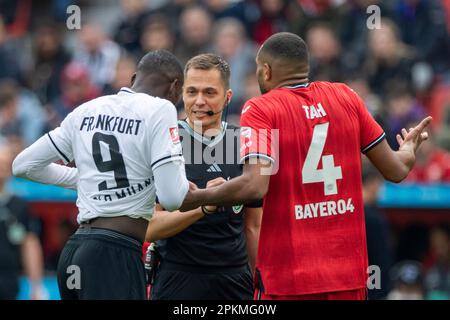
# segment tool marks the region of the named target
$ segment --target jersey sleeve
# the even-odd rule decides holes
[[[353,105],[357,108],[357,112],[359,121],[360,129],[360,144],[362,153],[366,153],[385,139],[385,133],[381,126],[379,125],[369,112],[363,101],[353,90],[346,86],[345,86]]]
[[[274,157],[272,145],[272,137],[273,135],[271,122],[269,118],[255,102],[247,102],[242,110],[240,121],[240,147],[240,164],[247,160],[254,157],[266,159],[274,163]]]
[[[251,203],[245,204],[245,207],[250,208],[259,208],[263,207],[263,199],[261,199],[256,201],[255,201]]]
[[[165,163],[177,160],[184,161],[182,154],[182,149],[178,132],[177,115],[175,106],[169,102],[163,105],[152,120],[152,127],[151,132],[149,144],[151,164],[152,170]]]
[[[74,117],[74,112],[72,112],[61,122],[60,126],[53,130],[47,133],[46,137],[62,161],[67,164],[73,160],[73,151],[72,146],[74,125],[73,121]]]

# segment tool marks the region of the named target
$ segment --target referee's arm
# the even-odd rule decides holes
[[[155,207],[155,212],[148,225],[146,236],[146,241],[151,242],[171,237],[186,229],[204,216],[206,216],[201,207],[185,212],[176,211],[172,212],[165,211],[161,205],[158,202]],[[224,183],[226,180],[221,177],[214,179],[207,182],[207,187],[217,186]],[[217,207],[209,207],[209,211],[212,213],[216,211]]]
[[[186,212],[175,211],[171,212],[166,211],[162,208],[160,204],[156,204],[155,208],[155,212],[150,221],[147,229],[146,236],[146,241],[151,242],[172,237],[185,229],[203,217],[204,215],[200,207]]]

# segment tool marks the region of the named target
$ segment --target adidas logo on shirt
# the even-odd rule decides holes
[[[207,170],[207,172],[222,172],[222,171],[219,166],[215,163],[211,165]]]

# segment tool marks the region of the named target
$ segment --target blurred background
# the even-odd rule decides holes
[[[224,57],[231,65],[231,87],[235,93],[229,107],[227,121],[238,124],[243,101],[260,94],[255,74],[255,54],[262,42],[275,32],[288,31],[298,34],[308,42],[311,56],[311,80],[337,81],[346,83],[360,95],[369,110],[386,131],[389,142],[394,149],[398,147],[395,136],[403,127],[409,128],[427,114],[434,117],[429,140],[419,152],[415,169],[403,183],[396,185],[386,183],[363,157],[363,178],[369,257],[369,264],[380,266],[381,286],[369,291],[370,299],[450,299],[450,0],[256,0],[250,1],[228,0],[110,0],[88,1],[48,0],[0,0],[0,299],[59,299],[54,273],[60,251],[76,227],[75,193],[10,177],[11,158],[46,132],[56,127],[71,110],[86,101],[104,94],[115,94],[122,86],[128,86],[138,60],[146,51],[163,48],[172,51],[184,63],[191,57],[202,52],[214,52]],[[77,21],[67,9],[73,3],[81,9],[81,29],[69,30],[67,21]],[[368,29],[368,19],[373,15],[365,10],[371,5],[377,5],[381,14],[377,29]],[[182,118],[182,104],[177,107]]]

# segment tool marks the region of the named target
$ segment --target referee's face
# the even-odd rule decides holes
[[[224,84],[219,70],[215,69],[206,70],[196,69],[189,69],[186,75],[183,90],[183,101],[188,119],[191,124],[199,125],[201,124],[203,132],[208,129],[221,127],[221,118],[223,110],[229,98],[231,98],[231,90],[225,90]],[[208,112],[213,112],[213,115],[209,115]]]

